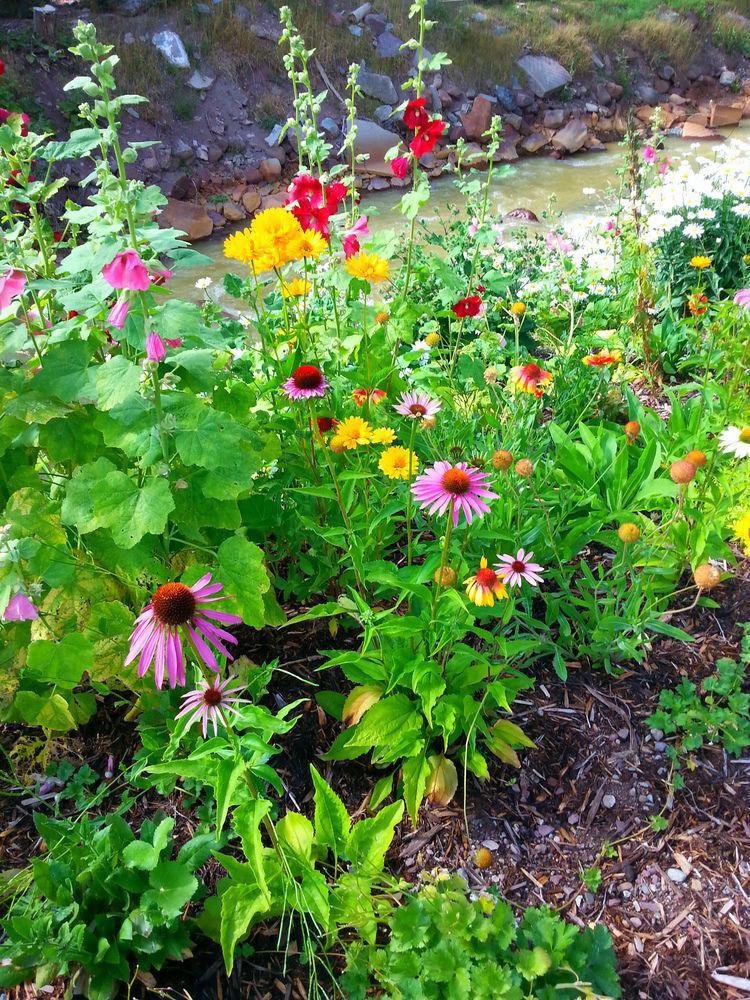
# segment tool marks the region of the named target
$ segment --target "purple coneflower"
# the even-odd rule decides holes
[[[202,719],[202,736],[206,738],[209,719],[213,723],[214,735],[217,735],[219,721],[226,726],[227,722],[224,712],[230,712],[238,716],[236,705],[249,703],[249,699],[242,699],[235,694],[243,688],[239,687],[229,687],[232,681],[236,679],[236,675],[232,675],[222,682],[217,675],[210,684],[202,678],[197,689],[181,695],[183,706],[174,718],[178,719],[191,713],[186,726],[186,732],[197,720]]]
[[[398,403],[393,407],[399,414],[412,419],[428,419],[434,416],[441,408],[441,403],[429,397],[424,393],[418,392],[407,392],[402,395]]]
[[[282,389],[290,400],[303,400],[315,397],[323,397],[329,387],[324,375],[315,365],[302,365],[295,370],[287,381],[283,384]]]
[[[181,632],[186,631],[187,639],[206,666],[215,671],[219,670],[214,651],[209,647],[208,642],[220,653],[231,659],[231,653],[225,648],[224,643],[237,643],[237,638],[213,623],[238,624],[242,619],[236,615],[211,609],[204,606],[225,599],[217,593],[222,590],[222,584],[211,582],[211,574],[207,573],[190,587],[180,582],[170,582],[159,587],[136,621],[134,630],[130,637],[130,650],[125,661],[126,666],[138,657],[138,676],[143,677],[155,660],[155,681],[157,688],[161,688],[166,668],[170,688],[185,684],[185,664],[182,647]]]
[[[416,479],[412,486],[413,495],[420,503],[421,508],[427,508],[430,514],[442,514],[448,509],[452,511],[453,525],[457,526],[460,510],[464,513],[467,523],[471,523],[475,515],[480,518],[490,510],[484,498],[489,499],[497,498],[497,494],[487,488],[487,475],[464,462],[453,465],[446,461],[440,461]]]
[[[499,577],[510,587],[520,587],[524,580],[533,586],[538,585],[543,579],[542,575],[543,567],[533,562],[533,551],[526,552],[521,548],[515,556],[508,554],[498,555],[499,561],[495,567]]]

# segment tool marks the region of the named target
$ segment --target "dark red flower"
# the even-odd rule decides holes
[[[424,128],[420,128],[416,133],[414,138],[410,144],[410,148],[415,157],[419,158],[433,150],[438,140],[443,134],[445,127],[445,123],[440,119],[434,119],[427,124]]]
[[[1,58],[0,61],[0,75],[4,75],[5,71],[5,66],[4,62]]]
[[[329,416],[325,417],[317,417],[316,420],[318,429],[321,433],[325,433],[331,430],[336,425],[337,421],[335,418]],[[312,423],[310,419],[310,427]]]
[[[8,123],[11,119],[20,118],[21,126],[21,136],[26,137],[28,134],[28,130],[29,116],[22,112],[16,112],[10,111],[4,108],[0,108],[0,125]]]
[[[291,207],[291,212],[299,222],[303,229],[312,229],[318,232],[326,239],[330,238],[329,220],[338,210],[340,204],[348,193],[347,186],[340,182],[333,183],[328,188],[324,188],[320,180],[308,174],[299,174],[293,179],[288,188],[287,205]]]
[[[484,285],[479,284],[478,283],[477,288],[478,293],[484,293],[486,289]]]
[[[67,314],[67,320],[69,320],[73,319],[78,316],[78,312],[74,311],[69,311]]]
[[[405,178],[409,169],[409,158],[405,156],[401,156],[393,159],[390,163],[391,170],[394,176],[401,179]]]
[[[464,298],[455,303],[451,308],[455,315],[459,318],[476,317],[480,312],[482,305],[482,298],[478,295],[473,295]]]
[[[429,117],[426,111],[426,102],[425,98],[422,97],[409,101],[405,109],[403,117],[403,121],[407,128],[416,130],[425,127],[429,122]]]
[[[63,236],[62,232],[58,231],[54,231],[53,234],[53,240],[56,244],[62,240]]]

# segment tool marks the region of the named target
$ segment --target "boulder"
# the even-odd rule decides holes
[[[251,187],[242,194],[241,199],[244,208],[248,214],[252,214],[259,208],[261,201],[261,197],[260,193],[256,187]]]
[[[503,220],[505,222],[529,222],[538,223],[539,219],[534,212],[528,209],[519,207],[512,210],[504,215]]]
[[[339,133],[339,128],[335,120],[330,117],[324,117],[320,122],[320,126],[324,134],[329,138],[335,138]]]
[[[161,228],[173,228],[183,233],[191,243],[210,236],[215,225],[204,207],[190,202],[168,199],[167,204],[156,218]]]
[[[519,107],[513,94],[507,87],[498,85],[495,89],[495,93],[498,101],[502,108],[510,112],[516,112]]]
[[[391,32],[386,30],[377,37],[376,48],[377,55],[381,58],[392,58],[399,55],[403,43],[401,39],[396,36]]]
[[[246,214],[244,208],[243,208],[232,201],[227,201],[222,203],[221,207],[224,218],[230,222],[239,222],[246,218]]]
[[[645,104],[654,105],[659,102],[659,95],[656,89],[645,82],[642,82],[636,86],[635,93],[639,100]]]
[[[259,165],[260,172],[263,180],[268,181],[278,180],[281,175],[282,166],[278,157],[270,157],[262,160]]]
[[[682,125],[682,138],[686,140],[716,140],[721,138],[719,133],[704,126],[688,120]]]
[[[538,56],[527,54],[517,60],[517,64],[527,76],[529,87],[537,97],[542,98],[558,90],[572,82],[572,76],[560,63],[548,56]]]
[[[571,119],[564,128],[555,134],[552,138],[552,145],[557,149],[569,153],[573,153],[581,149],[588,139],[588,130],[586,125],[581,121],[577,119]]]
[[[287,197],[287,193],[284,191],[280,191],[263,196],[261,203],[260,210],[264,211],[270,208],[284,207]]]
[[[515,162],[519,157],[517,146],[517,137],[515,138],[507,138],[501,141],[500,144],[493,157],[493,162]]]
[[[530,108],[534,103],[534,98],[531,94],[524,90],[517,89],[514,93],[514,99],[516,104],[519,109],[524,110]]]
[[[546,128],[556,129],[561,127],[565,122],[567,115],[567,111],[564,109],[550,109],[545,112],[543,119],[543,126]]]
[[[534,132],[523,139],[520,145],[523,152],[530,154],[534,154],[547,145],[549,141],[547,137],[538,132]]]
[[[613,81],[607,81],[605,84],[606,89],[614,100],[618,100],[622,96],[624,88],[620,85]]]
[[[708,124],[712,128],[726,127],[738,125],[743,118],[744,102],[740,105],[737,105],[727,102],[712,103]]]
[[[399,95],[390,77],[384,74],[373,73],[361,67],[358,77],[358,82],[363,94],[377,100],[382,104],[395,105],[399,103]]]
[[[384,128],[372,120],[366,119],[356,119],[357,134],[354,146],[356,155],[368,154],[368,159],[355,165],[355,169],[361,173],[370,173],[390,177],[392,172],[389,164],[385,162],[384,157],[387,150],[400,143],[400,138],[396,133]]]
[[[392,105],[386,104],[384,105],[379,105],[373,113],[375,120],[381,124],[384,124],[392,115],[394,110]]]
[[[178,171],[173,171],[163,175],[160,180],[159,186],[167,198],[179,200],[183,199],[189,195],[191,184],[189,177],[184,172]]]
[[[190,65],[187,53],[184,44],[179,36],[176,32],[169,30],[163,30],[155,33],[152,37],[152,43],[157,49],[162,54],[169,64],[177,68],[187,69]]]
[[[734,72],[724,67],[719,78],[719,84],[726,87],[731,87],[737,82],[737,74]]]
[[[475,97],[469,112],[460,115],[466,137],[470,140],[481,140],[489,128],[493,115],[494,108],[492,102],[485,96],[480,94]]]

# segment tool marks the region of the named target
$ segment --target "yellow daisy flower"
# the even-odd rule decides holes
[[[327,244],[323,236],[315,230],[309,229],[303,231],[300,241],[300,256],[305,258],[316,259],[322,255],[327,249]]]
[[[396,436],[394,431],[390,428],[385,427],[381,428],[378,428],[373,431],[371,439],[373,444],[390,444],[394,441]]]
[[[736,523],[734,527],[734,531],[735,535],[740,541],[748,554],[750,554],[750,513],[742,516]]]
[[[281,293],[284,298],[296,298],[306,296],[310,292],[312,287],[311,283],[301,278],[297,277],[288,282],[282,283]]]
[[[496,599],[500,600],[508,598],[508,590],[497,573],[492,569],[488,567],[487,559],[483,556],[480,561],[480,568],[476,573],[465,580],[466,593],[470,600],[477,606],[493,607]]]
[[[262,263],[266,265],[266,269],[283,267],[286,263],[302,258],[303,231],[298,221],[289,211],[280,207],[267,209],[255,216],[250,228],[250,233],[257,253]]]
[[[351,276],[368,282],[372,284],[388,280],[390,273],[390,266],[388,261],[378,255],[369,253],[361,253],[349,258],[346,262],[346,269]]]
[[[695,268],[700,270],[708,268],[711,266],[712,262],[710,257],[702,255],[696,255],[691,258],[690,265]]]
[[[257,250],[254,239],[249,228],[245,228],[244,230],[236,232],[230,235],[224,242],[223,252],[225,257],[229,259],[236,260],[247,265],[251,265],[257,256]]]
[[[400,446],[396,446],[383,451],[378,464],[382,472],[391,479],[409,479],[416,475],[418,468],[418,460],[415,454],[411,453],[411,462],[408,450]]]
[[[360,417],[350,417],[341,421],[336,428],[336,433],[332,441],[332,447],[334,443],[348,450],[353,449],[361,445],[366,445],[371,442],[373,430],[370,424]]]

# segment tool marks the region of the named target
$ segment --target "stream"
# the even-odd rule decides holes
[[[525,158],[513,165],[509,173],[493,182],[490,197],[493,217],[500,222],[504,214],[518,207],[530,209],[539,217],[550,206],[561,214],[563,223],[605,216],[612,206],[619,183],[618,172],[623,162],[623,151],[619,144],[611,144],[602,151],[581,153],[566,159],[558,160],[542,156]],[[242,264],[223,258],[223,243],[231,229],[227,228],[194,247],[210,259],[211,263],[177,271],[169,284],[173,293],[187,300],[201,301],[203,293],[195,288],[195,280],[206,276],[215,280],[212,297],[219,301],[229,298],[219,290],[226,272],[231,271],[243,277],[248,273]],[[366,194],[362,200],[361,210],[369,217],[371,230],[405,230],[408,224],[397,208],[405,189],[391,189],[383,192]],[[428,224],[438,219],[442,210],[459,203],[462,197],[455,188],[451,173],[431,181],[431,198],[420,220]],[[673,164],[687,158],[711,156],[722,143],[705,141],[693,144],[679,138],[667,137],[661,155],[666,154]],[[737,128],[725,130],[726,137],[746,138],[750,132],[750,121]]]

